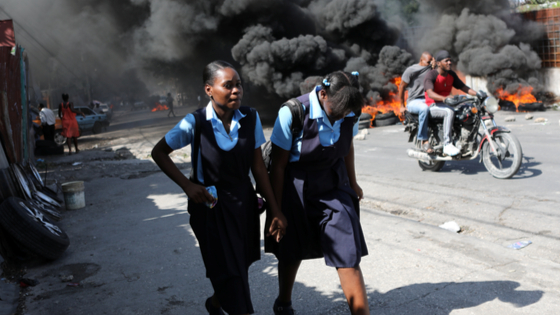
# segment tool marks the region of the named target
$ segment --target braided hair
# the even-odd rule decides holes
[[[359,90],[360,87],[358,79],[358,73],[356,72],[351,73],[340,71],[336,71],[326,76],[323,80],[321,84],[322,89],[326,92],[328,99],[332,106],[331,109],[334,116],[344,117],[351,111],[355,113],[360,113],[364,104],[364,100]]]

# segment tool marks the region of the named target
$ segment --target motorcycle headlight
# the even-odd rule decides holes
[[[498,111],[499,107],[498,101],[495,97],[491,96],[484,101],[484,103],[486,110],[490,113],[494,113]]]

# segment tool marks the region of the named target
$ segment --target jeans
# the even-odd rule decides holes
[[[431,116],[435,118],[436,117],[444,119],[443,123],[444,129],[444,137],[443,141],[444,145],[451,143],[450,137],[453,124],[454,120],[454,109],[451,107],[441,102],[432,104],[429,111]]]
[[[420,98],[409,101],[407,105],[408,111],[414,114],[419,114],[419,125],[417,139],[423,141],[428,139],[428,124],[429,108],[426,104],[424,98]]]

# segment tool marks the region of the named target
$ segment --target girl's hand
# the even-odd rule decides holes
[[[204,186],[196,184],[192,184],[185,188],[184,190],[188,197],[196,203],[198,203],[213,202],[215,199],[206,189]]]
[[[351,188],[355,191],[357,195],[359,200],[362,200],[363,198],[363,191],[360,186],[356,183],[352,183],[354,184],[351,184]]]
[[[273,216],[270,226],[268,230],[267,237],[272,236],[275,238],[276,242],[279,242],[283,237],[286,234],[287,222],[285,217],[280,211]]]

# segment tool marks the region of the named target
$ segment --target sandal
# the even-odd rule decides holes
[[[434,151],[430,144],[428,143],[430,142],[425,142],[427,143],[422,144],[422,150],[428,154],[433,154],[434,152]]]
[[[294,309],[292,307],[291,302],[287,303],[282,303],[277,300],[279,299],[276,299],[274,304],[273,307],[273,311],[275,315],[294,315],[295,313]]]
[[[216,308],[212,303],[212,297],[211,297],[206,300],[205,306],[207,310],[210,315],[225,315],[221,307]]]

